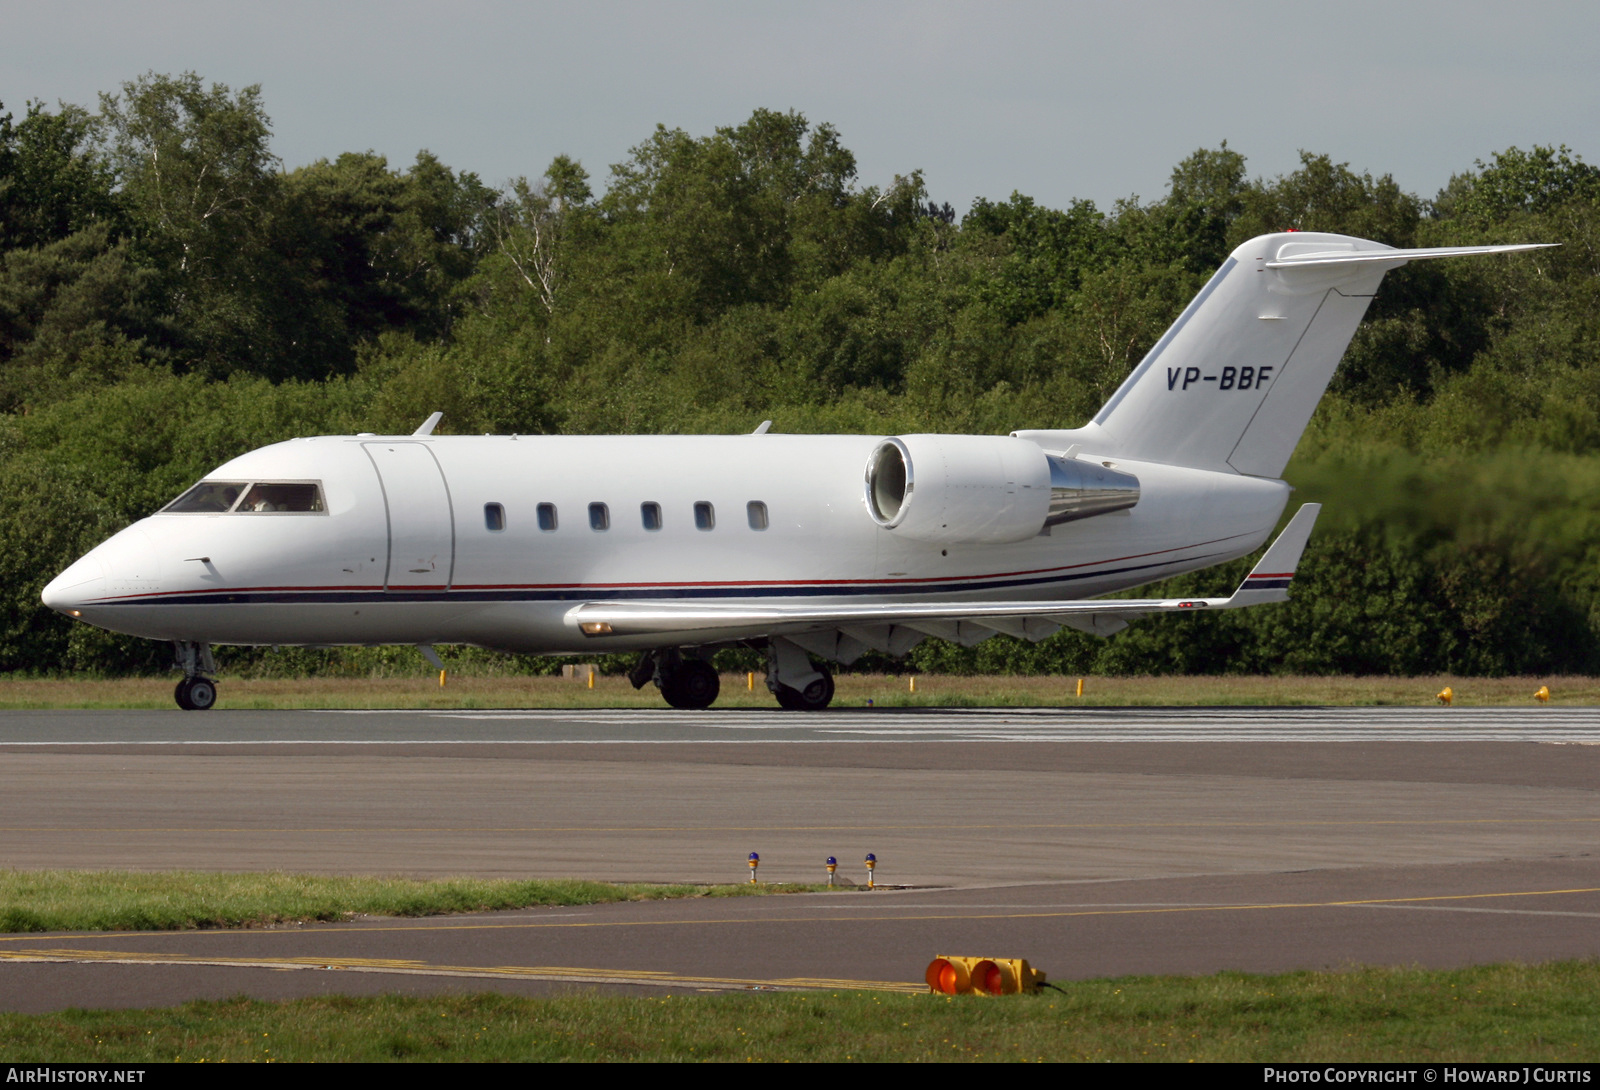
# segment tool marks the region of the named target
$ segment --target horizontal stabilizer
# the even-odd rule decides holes
[[[1552,247],[1560,244],[1513,244],[1504,245],[1365,250],[1331,250],[1292,254],[1266,261],[1263,266],[1268,269],[1285,269],[1311,266],[1315,267],[1344,266],[1368,263],[1403,264],[1412,260],[1518,252]]]
[[[1115,620],[1149,614],[1211,608],[1227,609],[1287,600],[1287,590],[1321,508],[1319,504],[1306,504],[1300,509],[1238,589],[1230,598],[1169,599],[1089,599],[1049,602],[970,602],[786,605],[687,603],[676,600],[590,603],[575,607],[565,615],[568,625],[591,637],[655,635],[692,642],[714,642],[721,631],[741,633],[741,639],[757,628],[770,636],[834,627],[901,625],[925,630],[938,622],[1001,622],[1004,629],[1033,620],[1046,620],[1081,628],[1116,630]]]

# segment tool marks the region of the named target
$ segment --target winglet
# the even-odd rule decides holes
[[[1288,600],[1288,588],[1321,510],[1321,504],[1307,503],[1300,508],[1233,595],[1222,604],[1225,609]]]
[[[431,436],[435,428],[442,418],[443,414],[442,411],[436,411],[429,416],[426,421],[413,432],[413,436]]]

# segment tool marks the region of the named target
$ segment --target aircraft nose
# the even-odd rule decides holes
[[[83,557],[70,566],[47,585],[42,591],[41,599],[47,607],[70,616],[77,616],[85,605],[96,599],[103,597],[106,591],[106,577],[103,564],[92,555]]]

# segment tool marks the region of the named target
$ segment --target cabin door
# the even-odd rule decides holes
[[[388,563],[384,589],[390,592],[449,590],[453,578],[454,546],[453,512],[448,487],[441,468],[427,443],[396,441],[363,444],[378,472],[383,489],[388,525]]]

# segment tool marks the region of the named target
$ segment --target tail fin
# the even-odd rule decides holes
[[[1385,272],[1411,260],[1535,249],[1536,245],[1395,249],[1371,241],[1331,234],[1292,232],[1258,237],[1238,247],[1093,420],[1122,457],[1279,478]]]

